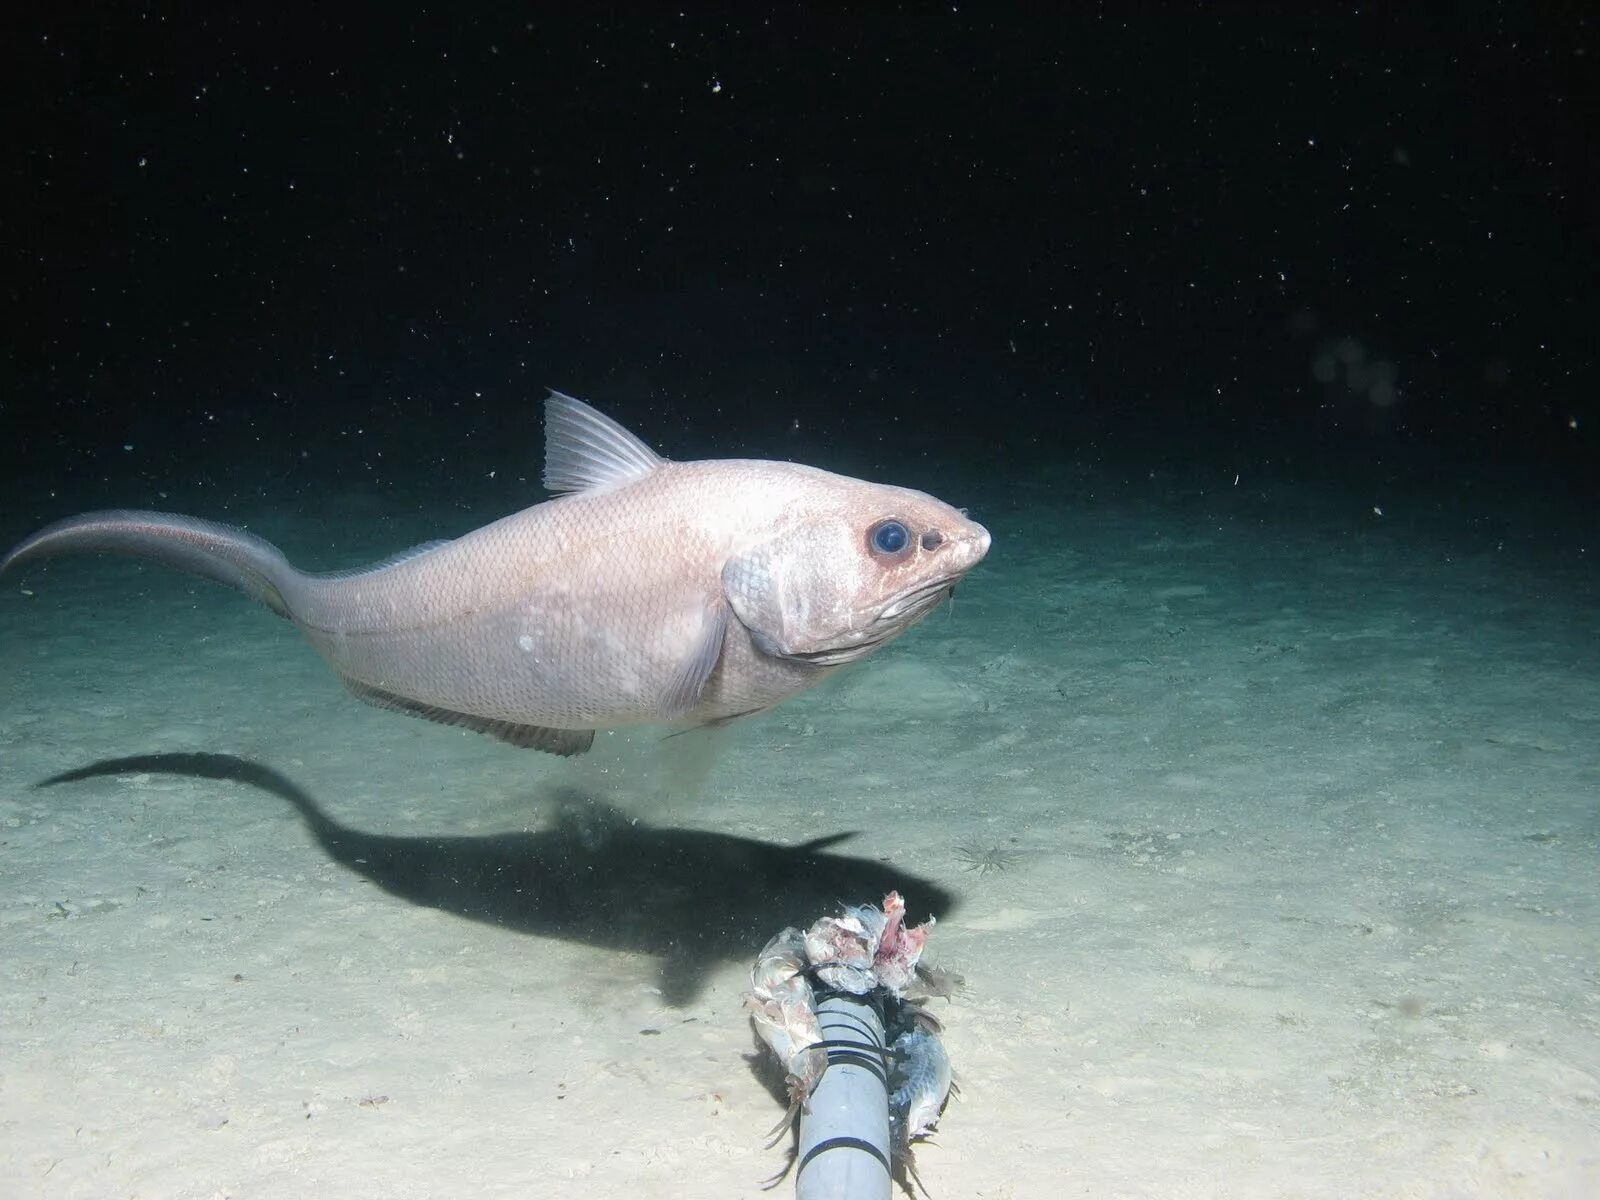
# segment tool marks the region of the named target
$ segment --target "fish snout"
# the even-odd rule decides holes
[[[987,528],[974,522],[974,540],[976,544],[975,557],[975,563],[985,557],[991,545],[991,536]]]
[[[963,516],[962,526],[951,540],[956,544],[951,548],[958,550],[962,571],[970,569],[985,557],[991,545],[991,535],[984,526]]]

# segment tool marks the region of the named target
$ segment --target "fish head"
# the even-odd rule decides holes
[[[819,666],[835,666],[862,658],[917,623],[951,594],[956,584],[985,556],[991,542],[988,531],[955,508],[923,492],[828,475],[828,483],[787,508],[770,535],[735,554],[723,567],[723,589],[734,612],[763,653]]]

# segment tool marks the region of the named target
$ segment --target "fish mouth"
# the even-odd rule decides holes
[[[899,630],[920,619],[953,593],[959,577],[945,577],[928,582],[893,599],[881,610],[874,622],[874,626],[884,623],[891,623]]]
[[[893,598],[875,615],[863,631],[846,642],[812,651],[789,653],[786,657],[817,666],[832,666],[846,664],[864,657],[918,622],[952,594],[961,576],[952,576],[930,581]]]

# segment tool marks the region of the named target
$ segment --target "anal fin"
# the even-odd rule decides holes
[[[425,703],[345,677],[344,682],[351,692],[361,700],[377,707],[418,717],[438,723],[480,732],[517,747],[536,749],[562,756],[582,755],[591,747],[595,734],[593,729],[559,729],[484,717]]]

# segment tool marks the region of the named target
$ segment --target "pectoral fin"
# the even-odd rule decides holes
[[[722,655],[730,614],[729,605],[719,597],[708,612],[692,653],[682,664],[670,683],[664,698],[665,715],[669,720],[685,716],[699,705],[706,683]]]

